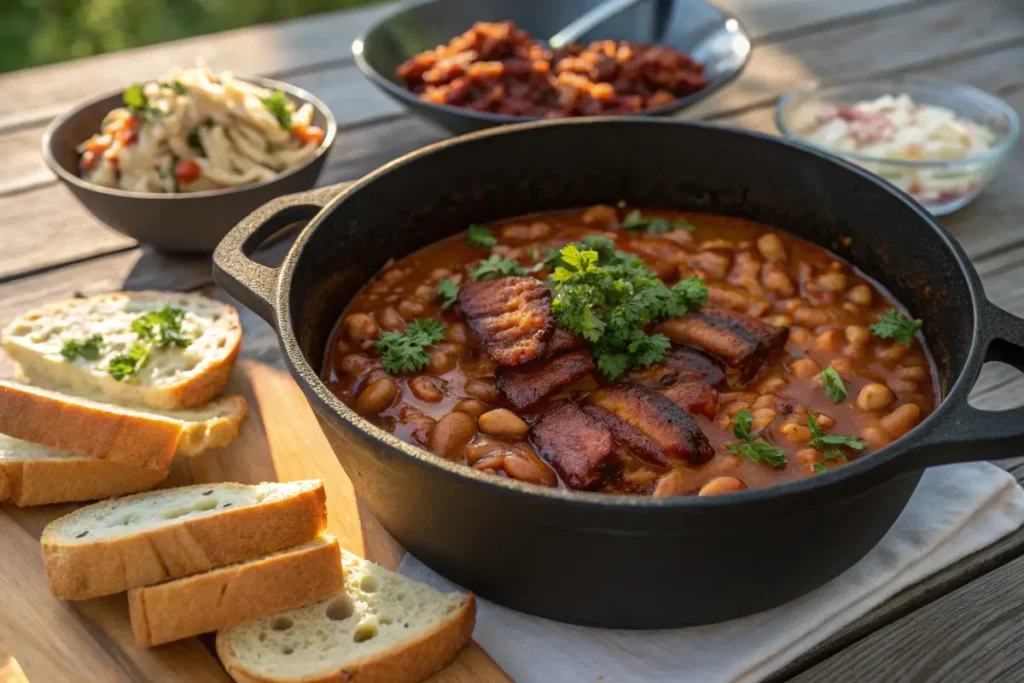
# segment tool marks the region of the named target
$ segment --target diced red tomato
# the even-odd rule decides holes
[[[81,163],[82,168],[89,170],[94,169],[98,160],[98,155],[95,151],[87,150],[82,154]]]
[[[110,145],[112,141],[110,135],[104,135],[100,136],[94,136],[87,141],[86,140],[85,146],[86,150],[96,153],[100,153],[106,150]]]
[[[175,164],[174,174],[177,181],[181,183],[190,183],[195,181],[201,174],[201,168],[197,162],[190,158],[182,158]]]
[[[323,140],[325,135],[323,130],[316,126],[295,125],[291,131],[303,146],[312,141],[319,145]]]
[[[138,137],[139,117],[134,114],[123,121],[121,126],[116,134],[119,141],[125,146],[131,145],[137,141]]]

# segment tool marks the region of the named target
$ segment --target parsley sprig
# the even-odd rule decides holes
[[[787,463],[786,453],[780,448],[764,440],[763,435],[767,428],[761,430],[755,433],[751,433],[753,417],[749,410],[743,409],[735,414],[733,431],[735,436],[742,443],[725,443],[726,447],[732,452],[747,458],[755,462],[763,462],[777,468],[785,467]]]
[[[684,220],[670,221],[664,218],[651,218],[643,216],[639,209],[635,209],[627,214],[621,223],[621,227],[628,230],[643,230],[650,234],[663,234],[671,231],[674,229],[681,229],[692,231],[696,229],[694,225]]]
[[[871,332],[876,336],[884,339],[893,338],[902,344],[909,345],[915,334],[924,326],[920,319],[911,320],[896,309],[890,309],[880,316],[876,324],[870,327]]]
[[[142,85],[135,83],[126,88],[122,96],[123,103],[131,110],[136,113],[151,119],[158,116],[163,116],[165,112],[158,108],[151,106]]]
[[[813,414],[808,413],[808,424],[811,434],[811,442],[814,447],[821,451],[826,460],[845,458],[848,453],[842,449],[850,449],[854,451],[859,451],[865,448],[865,442],[855,437],[823,434]]]
[[[184,315],[184,310],[165,305],[161,309],[147,312],[131,322],[131,328],[138,338],[129,348],[126,353],[113,357],[108,364],[108,372],[115,380],[120,381],[139,372],[148,362],[154,348],[165,348],[171,346],[182,348],[189,346],[192,341],[180,330]]]
[[[672,346],[668,338],[660,334],[648,335],[643,328],[649,324],[668,317],[677,317],[701,307],[707,300],[707,290],[700,278],[687,278],[670,289],[636,256],[615,250],[615,244],[607,238],[590,236],[580,244],[570,244],[559,250],[557,259],[550,257],[543,262],[554,269],[551,277],[554,293],[551,309],[560,324],[590,342],[592,352],[603,375],[613,380],[631,368],[649,366],[662,360]]]
[[[186,90],[184,86],[181,82],[176,80],[171,80],[173,81],[159,82],[160,87],[167,88],[173,90],[177,94],[182,95],[186,95]]]
[[[493,254],[486,259],[480,261],[476,268],[469,273],[471,280],[476,281],[482,279],[494,279],[509,276],[526,276],[530,271],[520,265],[517,261],[505,258],[497,254]]]
[[[485,226],[476,224],[471,224],[467,231],[467,242],[469,245],[488,249],[496,245],[498,241],[489,228]]]
[[[289,106],[289,100],[282,91],[276,90],[269,96],[260,100],[262,102],[278,122],[281,127],[286,130],[291,130],[292,126],[291,113]]]
[[[837,403],[848,398],[848,391],[842,379],[839,374],[831,364],[821,373],[821,386],[832,401]]]
[[[79,357],[89,360],[97,360],[100,355],[100,346],[103,341],[103,337],[99,335],[95,335],[83,341],[69,340],[65,341],[60,351],[61,355],[68,361],[72,361]]]
[[[426,366],[429,360],[426,348],[442,339],[446,326],[443,322],[432,319],[417,319],[410,322],[403,332],[382,332],[380,338],[376,343],[376,348],[380,355],[385,371],[391,374],[399,374],[416,372]]]
[[[455,304],[460,290],[459,286],[449,279],[445,278],[438,281],[436,291],[441,304],[442,309],[446,310]]]

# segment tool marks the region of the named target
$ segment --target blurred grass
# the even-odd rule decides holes
[[[369,4],[379,0],[0,0],[0,72],[30,67],[261,23],[275,22],[297,17]]]

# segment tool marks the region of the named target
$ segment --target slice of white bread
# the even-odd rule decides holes
[[[303,606],[334,594],[344,588],[344,575],[341,569],[341,553],[337,538],[323,536],[297,547],[241,563],[157,585],[132,589],[127,593],[135,646],[149,647],[225,628]]]
[[[175,454],[186,456],[197,455],[209,449],[226,446],[237,438],[241,423],[247,414],[248,406],[245,398],[237,394],[229,394],[192,408],[170,411],[155,411],[143,410],[139,412],[156,414],[179,422],[181,426],[181,432]]]
[[[240,347],[242,333],[237,311],[231,306],[197,294],[174,292],[144,291],[107,294],[50,304],[26,313],[13,321],[0,336],[0,341],[31,383],[83,395],[98,395],[111,402],[169,410],[191,407],[209,400],[219,394],[231,373]],[[139,338],[131,323],[146,313],[162,310],[165,305],[182,310],[181,334],[191,340],[187,347],[172,345],[152,349],[145,367],[120,382],[107,371],[111,358],[125,353]],[[70,361],[60,353],[66,342],[82,343],[96,335],[102,337],[97,359],[78,357]]]
[[[0,433],[19,439],[59,449],[72,451],[89,457],[109,460],[138,467],[166,471],[176,451],[182,430],[181,422],[163,416],[110,405],[30,386],[0,380]]]
[[[168,475],[166,471],[142,468],[107,460],[101,460],[24,441],[0,434],[0,502],[9,501],[20,507],[95,500],[153,489]]]
[[[82,508],[47,525],[41,539],[44,566],[52,595],[58,598],[78,600],[112,594],[210,570],[299,545],[318,536],[326,526],[327,514],[323,483],[317,479],[297,482],[248,485],[229,483],[201,485],[162,490],[114,499]]]
[[[418,683],[450,663],[471,637],[475,622],[476,603],[473,594],[444,594],[424,584],[389,571],[344,551],[345,590],[324,601],[217,632],[216,648],[221,661],[235,681],[242,683]]]

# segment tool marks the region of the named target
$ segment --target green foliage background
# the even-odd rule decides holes
[[[0,72],[72,59],[197,35],[368,4],[377,0],[0,0]]]

